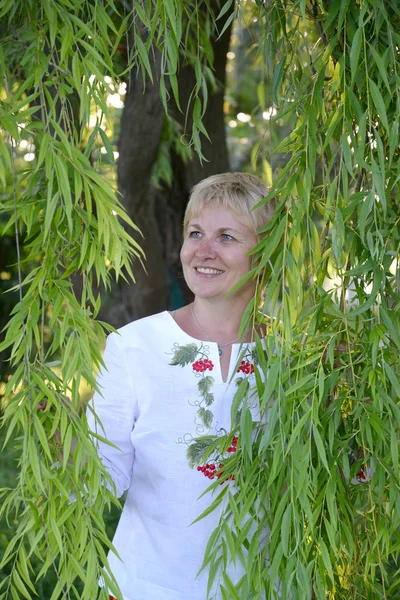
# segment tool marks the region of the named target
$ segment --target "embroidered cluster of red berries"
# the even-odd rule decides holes
[[[365,474],[364,470],[360,470],[356,475],[356,479],[359,483],[363,483],[366,482],[367,478],[366,474]]]
[[[234,436],[232,440],[231,446],[227,449],[228,454],[229,453],[233,453],[236,452],[237,448],[237,444],[238,438],[237,436]]]
[[[243,360],[242,360],[237,372],[242,372],[245,374],[253,374],[254,372],[254,366],[250,362]]]
[[[224,472],[220,470],[224,467],[224,464],[222,463],[219,464],[217,469],[216,465],[212,463],[206,463],[208,464],[198,466],[196,471],[203,472],[204,476],[210,479],[214,479],[215,477],[219,479],[223,476]],[[237,449],[237,445],[238,437],[234,436],[232,440],[231,444],[227,450],[227,453],[234,453]],[[234,480],[234,474],[229,477],[230,480]]]
[[[201,472],[205,475],[204,476],[210,479],[214,479],[217,475],[219,478],[220,474],[221,473],[217,473],[217,468],[215,464],[211,463],[208,463],[204,465],[200,465],[197,467],[197,471]],[[219,467],[220,468],[224,467],[222,463]]]
[[[212,463],[208,463],[205,465],[201,465],[197,467],[198,471],[203,473],[206,478],[212,479],[216,478],[219,479],[223,476],[224,472],[220,470],[224,467],[223,463],[219,464],[218,467],[218,471],[216,465]],[[229,477],[230,480],[234,480],[234,474]]]
[[[201,359],[193,363],[192,366],[193,370],[201,373],[202,372],[206,371],[207,369],[211,371],[213,370],[214,366],[213,362],[210,360],[206,358],[207,359]]]

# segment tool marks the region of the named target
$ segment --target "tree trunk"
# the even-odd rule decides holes
[[[218,82],[218,91],[210,94],[204,124],[211,137],[211,143],[202,136],[203,152],[208,161],[201,164],[196,154],[186,164],[175,152],[171,155],[173,178],[172,187],[156,190],[151,184],[151,174],[156,161],[165,116],[159,94],[160,54],[157,50],[153,54],[153,75],[155,86],[148,79],[144,86],[140,75],[128,85],[125,108],[123,112],[119,142],[118,185],[128,214],[141,230],[143,237],[136,236],[146,255],[145,268],[138,262],[133,265],[136,281],[134,285],[121,281],[112,289],[110,301],[102,310],[101,316],[113,325],[118,327],[132,320],[175,307],[189,300],[191,295],[184,282],[180,265],[179,254],[182,238],[182,225],[184,213],[191,187],[202,179],[212,174],[227,171],[229,166],[224,123],[223,104],[225,80],[226,54],[229,48],[230,26],[219,40],[213,39],[215,76]],[[194,69],[185,66],[179,73],[179,89],[183,114],[175,107],[171,107],[171,115],[184,127],[186,109],[195,81]],[[192,125],[190,111],[185,130],[190,133]],[[171,296],[172,289],[176,296]]]
[[[214,52],[214,74],[218,84],[218,88],[216,92],[210,94],[204,120],[204,125],[210,136],[211,142],[202,135],[202,150],[207,162],[201,163],[195,152],[191,161],[184,163],[181,157],[173,154],[172,159],[174,178],[173,184],[166,194],[159,195],[157,204],[160,217],[159,223],[168,223],[168,227],[161,228],[167,259],[167,267],[173,280],[180,290],[181,298],[184,303],[191,301],[192,294],[186,285],[183,276],[179,255],[182,239],[182,227],[185,210],[191,188],[201,180],[211,175],[229,171],[229,162],[223,106],[226,83],[226,55],[229,49],[231,28],[229,26],[224,34],[218,41],[214,39],[212,43]],[[185,67],[180,70],[179,81],[179,90],[183,114],[175,107],[172,112],[173,116],[184,129],[186,116],[186,109],[188,105],[190,94],[195,84],[195,77],[194,70],[190,67]],[[192,113],[190,109],[186,125],[188,134],[192,128]]]
[[[136,79],[132,79],[128,88],[125,107],[123,111],[119,143],[118,184],[128,214],[140,229],[144,237],[134,235],[146,254],[145,269],[138,261],[134,266],[136,285],[130,285],[122,280],[112,289],[111,305],[108,309],[107,319],[115,326],[119,326],[133,319],[149,314],[148,307],[151,306],[155,312],[164,309],[168,303],[168,282],[166,272],[162,267],[164,261],[163,254],[163,246],[155,216],[155,192],[150,183],[151,174],[160,142],[164,115],[159,93],[158,85],[152,85],[148,79],[144,88],[139,75]],[[156,50],[153,55],[153,70],[155,83],[159,80],[160,66],[160,55]]]

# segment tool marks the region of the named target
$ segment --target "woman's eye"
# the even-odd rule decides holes
[[[200,236],[200,232],[198,231],[192,231],[190,232],[189,233],[189,238],[198,238]]]
[[[231,241],[235,239],[230,235],[228,234],[222,234],[222,237],[224,241]]]

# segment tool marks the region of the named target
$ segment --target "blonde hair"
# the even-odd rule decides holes
[[[206,205],[213,203],[230,209],[236,213],[255,233],[259,230],[268,222],[272,220],[276,203],[272,201],[263,204],[254,210],[253,209],[269,192],[268,188],[263,184],[259,178],[248,173],[228,172],[211,176],[201,181],[192,188],[190,198],[185,213],[183,227],[185,236],[190,220],[200,214]]]

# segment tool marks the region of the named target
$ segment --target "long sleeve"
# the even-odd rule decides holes
[[[99,454],[116,487],[116,493],[118,497],[130,486],[134,456],[134,448],[132,444],[131,436],[135,423],[136,398],[128,365],[130,347],[124,347],[124,339],[115,332],[108,336],[103,358],[105,366],[101,368],[97,380],[101,394],[96,391],[90,403],[96,414],[97,419],[94,418],[93,411],[88,408],[87,415],[90,430],[102,436],[117,447],[117,449],[94,438]]]

